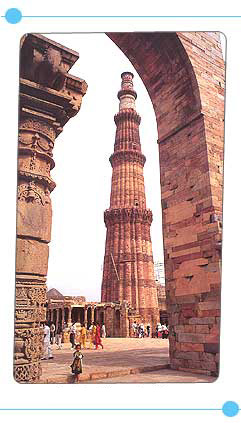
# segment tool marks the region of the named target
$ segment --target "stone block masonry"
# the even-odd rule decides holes
[[[51,232],[52,212],[50,194],[56,186],[50,175],[50,171],[54,167],[53,152],[56,137],[61,133],[65,124],[78,112],[87,89],[86,81],[68,74],[69,70],[78,58],[79,54],[40,35],[29,34],[21,38],[20,65],[20,107],[18,157],[18,191],[17,214],[16,273],[15,339],[14,374],[16,382],[38,382],[41,372],[40,361],[43,345],[43,333],[41,326],[46,318],[46,278],[47,274],[49,249],[48,244],[51,239]]]
[[[160,172],[166,289],[167,307],[171,332],[170,341],[170,362],[173,369],[195,369],[199,371],[211,371],[214,375],[218,374],[219,327],[220,309],[222,221],[223,153],[224,119],[224,98],[225,68],[222,56],[219,34],[215,32],[190,32],[188,33],[112,33],[108,34],[131,61],[145,84],[152,101],[157,120]],[[206,355],[195,355],[192,359],[175,357],[178,351],[195,352],[212,354],[214,359],[211,364]]]

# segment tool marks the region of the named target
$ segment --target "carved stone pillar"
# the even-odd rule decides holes
[[[55,324],[56,328],[56,332],[57,331],[59,324],[60,310],[58,307],[56,310],[56,326]]]
[[[84,311],[84,324],[87,325],[87,309],[85,306]]]
[[[63,330],[64,324],[64,307],[62,307],[62,315],[61,326]]]
[[[81,309],[79,306],[76,311],[77,311],[77,322],[80,323],[81,317]]]
[[[68,323],[67,321],[69,328],[71,326],[72,322],[72,315],[71,317],[72,312],[72,308],[70,307],[68,307]]]
[[[43,340],[43,332],[41,328],[46,316],[44,305],[46,301],[46,278],[48,266],[48,244],[51,239],[51,229],[52,213],[50,195],[51,191],[55,188],[55,184],[50,175],[50,171],[54,167],[53,154],[53,149],[56,137],[61,133],[65,124],[79,111],[83,97],[87,89],[87,84],[81,79],[72,76],[67,73],[78,58],[77,53],[40,35],[28,34],[21,39],[20,80],[20,102],[18,168],[17,238],[16,273],[15,357],[14,370],[16,382],[33,382],[38,380],[41,373],[40,362]]]
[[[93,305],[92,307],[91,305],[91,323],[94,322],[94,310],[95,310]]]

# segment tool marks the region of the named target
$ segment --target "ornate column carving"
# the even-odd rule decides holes
[[[68,322],[67,323],[69,327],[70,327],[72,323],[72,319],[71,315],[72,309],[71,307],[68,307]]]
[[[17,238],[16,245],[16,297],[15,320],[15,359],[14,368],[15,380],[19,382],[33,382],[38,380],[41,374],[40,359],[42,348],[43,335],[41,327],[46,317],[44,305],[46,301],[46,279],[48,264],[48,244],[51,239],[51,228],[52,214],[50,193],[56,186],[49,173],[54,166],[53,149],[56,137],[61,133],[64,125],[79,111],[83,96],[86,92],[87,86],[86,82],[67,73],[78,58],[77,53],[40,35],[28,34],[21,39],[20,78],[20,103],[18,166]]]

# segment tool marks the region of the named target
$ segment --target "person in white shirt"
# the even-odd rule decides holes
[[[132,323],[132,328],[134,336],[135,338],[137,335],[137,325],[135,320],[133,324]]]
[[[49,359],[53,359],[52,350],[50,342],[50,329],[47,323],[48,322],[45,322],[44,331],[44,347],[43,358],[41,359],[45,360]]]
[[[162,339],[164,339],[168,338],[168,329],[166,325],[164,323],[162,326]]]
[[[104,323],[103,322],[101,330],[102,336],[102,338],[106,338],[106,331]]]

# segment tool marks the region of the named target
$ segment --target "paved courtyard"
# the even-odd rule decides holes
[[[186,381],[203,382],[207,382],[215,380],[215,378],[201,375],[193,375],[183,372],[174,372],[169,369],[167,370],[169,362],[168,355],[168,340],[152,339],[146,338],[142,339],[130,338],[107,338],[103,340],[104,349],[94,350],[87,349],[82,351],[84,356],[83,363],[83,373],[81,376],[81,381],[87,383],[116,383],[159,382],[181,382]],[[72,361],[73,352],[70,348],[70,344],[63,344],[63,350],[57,350],[55,344],[53,347],[54,360],[42,361],[42,375],[40,383],[72,383],[73,378],[71,372],[70,365]]]
[[[199,375],[191,373],[181,371],[177,371],[169,369],[162,369],[159,370],[134,374],[105,379],[100,379],[95,381],[91,380],[84,383],[99,383],[104,384],[108,383],[112,384],[131,383],[170,383],[168,382],[176,383],[185,382],[183,383],[204,382],[212,382],[217,379],[214,377],[203,375]]]

